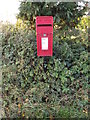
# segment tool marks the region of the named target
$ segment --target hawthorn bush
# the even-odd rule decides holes
[[[24,118],[44,118],[42,119],[51,118],[49,119],[58,118],[70,118],[74,117],[81,118],[87,118],[88,116],[88,61],[88,57],[87,40],[86,38],[84,43],[81,37],[77,37],[79,33],[79,30],[75,29],[69,29],[63,32],[64,31],[54,31],[53,40],[53,56],[51,57],[38,57],[37,55],[37,51],[35,31],[26,30],[18,29],[15,27],[9,25],[7,26],[3,26],[1,39],[2,39],[2,77],[3,86],[2,84],[3,100],[3,106],[5,113],[4,117],[8,117],[13,118],[17,117]]]

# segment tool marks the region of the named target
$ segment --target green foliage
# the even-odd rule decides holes
[[[85,6],[82,10],[80,6],[77,6],[79,5],[75,2],[29,2],[25,0],[26,1],[23,1],[21,2],[19,10],[20,10],[20,11],[17,17],[25,21],[26,21],[29,26],[32,25],[31,29],[32,28],[36,27],[35,26],[35,22],[36,16],[49,16],[49,15],[53,16],[54,20],[55,25],[56,24],[62,28],[66,26],[67,25],[69,27],[75,27],[78,23],[80,20],[80,19],[85,13],[87,7]],[[76,8],[78,7],[79,9]]]
[[[80,38],[77,37],[79,31],[76,29],[70,29],[62,31],[56,31],[54,32],[53,49],[53,56],[51,57],[37,57],[36,41],[35,37],[35,33],[34,31],[18,29],[12,26],[4,26],[2,30],[2,38],[1,36],[2,42],[2,69],[3,73],[2,77],[3,83],[3,106],[7,117],[16,117],[44,118],[42,119],[48,118],[52,119],[57,117],[60,118],[65,118],[76,117],[83,118],[88,116],[87,111],[88,105],[88,53],[87,44],[83,44],[83,43]],[[71,36],[71,35],[76,37],[74,40]],[[63,32],[64,34],[61,33]]]

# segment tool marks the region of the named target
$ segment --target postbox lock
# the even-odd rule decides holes
[[[46,34],[43,34],[43,36],[46,36]]]

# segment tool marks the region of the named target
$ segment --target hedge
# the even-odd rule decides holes
[[[38,57],[37,55],[37,51],[35,31],[25,30],[18,29],[9,25],[5,27],[3,27],[2,42],[2,68],[3,74],[2,72],[3,79],[2,77],[3,87],[3,107],[5,112],[4,117],[16,117],[37,118],[42,118],[44,119],[48,117],[51,118],[64,118],[62,117],[70,118],[74,117],[83,118],[87,118],[88,116],[87,109],[88,111],[88,52],[87,45],[85,45],[85,43],[81,42],[81,38],[76,36],[74,35],[78,35],[78,30],[74,29],[75,30],[67,30],[66,33],[68,35],[62,34],[62,31],[54,31],[53,46],[53,56],[51,57]],[[73,35],[77,37],[72,39],[71,35]]]

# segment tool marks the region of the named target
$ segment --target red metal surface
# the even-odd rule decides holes
[[[52,56],[53,52],[53,17],[51,16],[37,16],[36,19],[36,29],[37,43],[37,55],[40,56]],[[48,41],[48,49],[44,49],[41,47],[44,47],[44,44],[47,43],[47,42],[43,41],[45,42],[42,46],[42,40],[44,37],[46,41],[47,40]],[[47,48],[47,44],[46,45]]]

